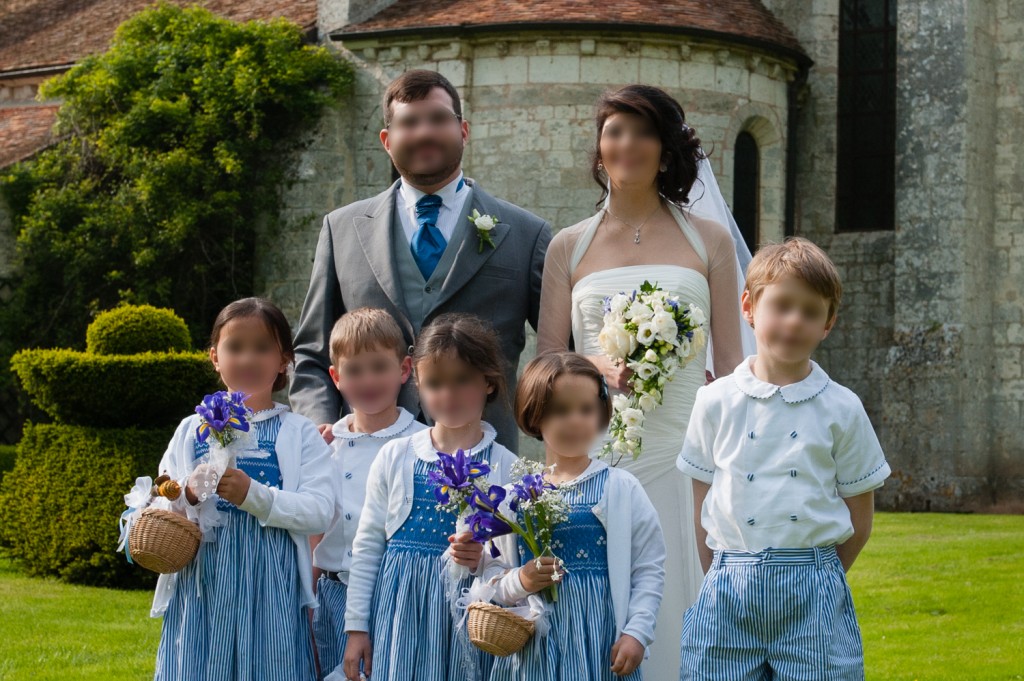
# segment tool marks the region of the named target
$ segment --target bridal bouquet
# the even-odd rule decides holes
[[[616,463],[628,452],[635,460],[642,451],[643,424],[647,415],[661,405],[666,384],[699,353],[706,343],[704,312],[697,306],[683,303],[648,281],[644,281],[639,291],[633,291],[631,295],[620,293],[604,299],[604,324],[598,339],[601,348],[611,360],[625,363],[633,372],[630,382],[632,393],[616,395],[613,400],[613,415],[609,430],[610,440],[603,446],[602,455],[617,455]]]
[[[467,519],[474,541],[482,543],[490,542],[490,555],[496,559],[500,554],[492,540],[497,537],[513,533],[521,537],[534,557],[550,556],[555,557],[552,548],[554,528],[568,518],[568,505],[557,487],[545,481],[543,464],[521,459],[512,466],[512,476],[518,481],[513,484],[508,506],[512,513],[508,515],[499,509],[509,493],[504,487],[493,485],[484,490],[478,489],[471,495],[469,503],[474,512]],[[551,602],[557,602],[557,583],[544,591]]]

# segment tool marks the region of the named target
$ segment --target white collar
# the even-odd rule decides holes
[[[270,408],[254,412],[254,413],[246,419],[251,423],[254,423],[263,421],[279,415],[290,410],[289,406],[274,401],[274,406]]]
[[[807,401],[822,393],[830,383],[830,378],[824,370],[815,362],[811,360],[811,373],[802,381],[784,386],[780,386],[761,380],[755,376],[752,370],[752,366],[755,356],[746,358],[735,370],[732,376],[738,388],[747,395],[756,399],[769,399],[778,391],[785,402],[792,404]]]
[[[598,459],[591,459],[590,463],[584,471],[574,479],[558,483],[558,488],[576,485],[594,476],[610,466],[605,461]]]
[[[437,452],[431,438],[431,428],[427,428],[411,436],[411,444],[417,457],[424,461],[431,462],[438,460]],[[487,448],[494,442],[496,435],[495,429],[489,423],[481,421],[481,426],[483,433],[482,439],[475,445],[464,451],[468,457]]]
[[[433,194],[442,197],[443,206],[450,207],[456,196],[469,186],[465,182],[460,190],[459,183],[463,180],[464,176],[461,171],[456,178]],[[407,208],[414,207],[419,199],[427,194],[414,187],[403,180],[400,184],[399,190]]]
[[[393,424],[375,432],[371,433],[354,432],[349,429],[354,415],[348,414],[335,423],[332,427],[332,432],[335,438],[356,440],[360,438],[367,437],[382,439],[388,439],[407,429],[414,419],[413,415],[400,406],[398,416]]]

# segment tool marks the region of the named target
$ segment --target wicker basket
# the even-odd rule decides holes
[[[173,512],[160,509],[146,508],[132,525],[129,535],[128,544],[132,561],[151,571],[166,574],[178,572],[194,558],[198,550],[202,537],[200,530],[196,524]]]
[[[506,657],[519,651],[524,647],[534,632],[534,623],[503,608],[489,603],[475,602],[468,606],[468,631],[471,642],[479,648],[496,656]]]

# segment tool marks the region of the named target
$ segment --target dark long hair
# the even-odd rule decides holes
[[[290,364],[294,362],[295,354],[290,326],[283,312],[275,305],[266,299],[254,297],[234,301],[221,310],[214,322],[211,333],[210,346],[216,348],[223,327],[232,320],[243,318],[256,318],[261,320],[276,339],[282,354]],[[288,386],[288,377],[286,373],[281,373],[276,377],[273,387],[275,392]]]
[[[697,179],[698,165],[706,156],[694,129],[685,124],[685,114],[680,104],[663,89],[645,85],[629,85],[619,90],[602,95],[596,106],[596,142],[592,160],[592,176],[602,189],[602,194],[597,203],[599,207],[609,195],[604,176],[598,166],[600,162],[600,145],[603,128],[608,118],[617,112],[639,115],[649,121],[659,136],[662,147],[662,160],[668,168],[657,175],[658,192],[673,204],[684,205],[689,202],[689,193]]]

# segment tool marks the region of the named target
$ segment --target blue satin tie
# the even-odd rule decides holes
[[[419,227],[413,236],[410,245],[412,255],[425,280],[429,279],[446,249],[447,243],[442,233],[436,226],[443,201],[440,196],[432,194],[422,196],[417,202],[415,208],[415,215]],[[461,177],[456,187],[456,193],[460,192],[467,183]]]
[[[413,257],[425,280],[430,278],[442,256],[447,244],[443,235],[436,225],[443,200],[439,195],[425,195],[416,202],[415,215],[419,227],[414,235],[410,245]]]

